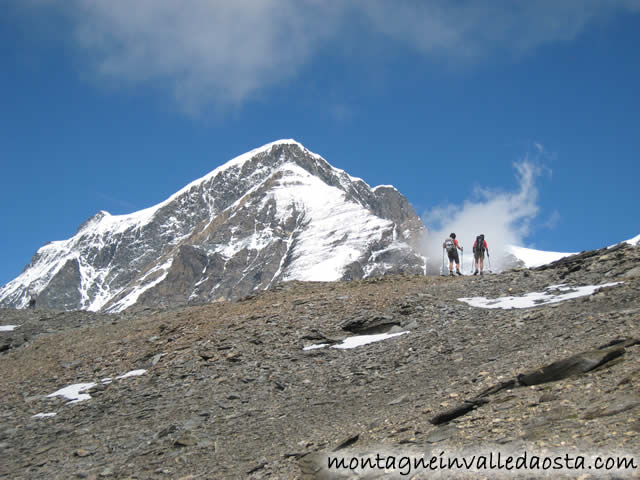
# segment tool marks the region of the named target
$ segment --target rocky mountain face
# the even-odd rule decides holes
[[[394,187],[382,186],[374,188],[338,169],[291,139],[266,145],[234,159],[184,188],[159,205],[128,215],[115,216],[103,211],[86,221],[71,239],[50,243],[40,248],[22,274],[0,289],[0,306],[24,308],[33,297],[42,308],[117,312],[132,307],[196,304],[215,300],[239,298],[287,280],[324,281],[367,278],[392,273],[419,273],[424,271],[426,260],[414,250],[424,227],[405,198]]]
[[[583,470],[498,472],[525,478],[638,478],[640,459],[640,248],[625,244],[571,256],[541,267],[457,278],[415,275],[392,275],[348,282],[285,282],[238,301],[165,309],[155,307],[112,314],[98,312],[0,309],[0,455],[0,477],[15,479],[328,479],[355,478],[352,469],[328,469],[327,457],[358,459],[377,455],[460,456],[461,452],[572,456],[596,453],[606,458],[634,460],[636,465],[622,470],[589,469],[589,462]],[[435,478],[432,470],[405,470],[400,473],[369,467],[356,478]],[[461,471],[435,471],[436,478],[503,478],[493,471]],[[354,348],[362,334],[382,335],[383,340]],[[527,308],[495,308],[526,301]]]

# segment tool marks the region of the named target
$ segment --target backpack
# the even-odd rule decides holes
[[[485,249],[484,242],[484,236],[481,235],[476,237],[476,241],[474,251],[480,253],[484,253]]]
[[[452,253],[455,252],[456,248],[455,244],[452,238],[447,238],[444,243],[445,247],[448,253]]]

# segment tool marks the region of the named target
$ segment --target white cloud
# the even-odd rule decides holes
[[[507,245],[522,245],[524,240],[531,231],[531,225],[539,211],[536,179],[546,170],[526,159],[514,165],[518,189],[513,192],[501,192],[478,187],[474,193],[474,199],[465,201],[463,205],[449,205],[432,209],[423,215],[423,220],[430,233],[425,239],[424,244],[427,256],[431,259],[430,269],[439,269],[442,262],[442,242],[452,232],[456,233],[458,240],[465,249],[465,271],[469,271],[472,258],[472,245],[477,235],[484,234],[489,247],[493,269],[501,269],[501,258]]]
[[[192,0],[185,2],[168,0],[36,0],[41,5],[56,6],[65,12],[71,21],[75,43],[87,56],[93,70],[102,78],[131,84],[156,85],[158,81],[171,89],[176,99],[183,108],[192,111],[208,104],[231,105],[238,104],[265,88],[283,81],[294,75],[328,37],[333,35],[333,8],[319,1],[277,0]]]
[[[634,0],[540,0],[533,2],[515,2],[506,0],[453,2],[446,0],[418,1],[410,0],[399,0],[392,2],[385,0],[360,0],[359,4],[375,29],[424,53],[448,56],[456,60],[463,58],[470,60],[478,59],[495,52],[519,55],[546,44],[573,40],[591,23],[619,10],[639,10],[639,2]]]
[[[475,62],[495,53],[519,55],[546,44],[574,39],[591,23],[619,10],[639,10],[638,0],[542,0],[534,2],[487,1],[479,2],[451,2],[447,0],[352,0],[188,0],[25,0],[25,6],[46,6],[67,13],[76,45],[86,53],[94,72],[101,78],[144,85],[162,86],[170,89],[182,108],[193,111],[205,105],[238,105],[265,90],[295,77],[321,51],[347,44],[350,52],[371,52],[371,38],[392,39],[395,46],[455,62]]]

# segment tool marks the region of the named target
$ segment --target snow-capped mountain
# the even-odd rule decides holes
[[[52,242],[40,248],[22,274],[0,289],[0,305],[23,308],[35,297],[37,305],[51,308],[120,311],[132,306],[195,303],[241,297],[286,280],[323,281],[362,278],[394,272],[424,273],[426,259],[414,250],[425,227],[404,197],[391,186],[369,187],[365,182],[338,169],[293,140],[280,140],[266,145],[235,158],[185,187],[160,204],[131,214],[114,216],[102,211],[82,224],[75,235],[67,240]]]

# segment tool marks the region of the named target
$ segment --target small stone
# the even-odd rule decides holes
[[[185,431],[175,440],[174,444],[175,446],[184,447],[196,445],[199,443],[199,439],[194,435],[191,432]]]
[[[395,399],[388,403],[389,406],[397,405],[401,403],[406,400],[407,396],[407,394],[405,394]]]
[[[91,451],[90,453],[88,450],[80,448],[74,452],[74,455],[78,457],[86,457],[91,455]]]
[[[409,331],[414,330],[418,330],[420,327],[416,321],[414,320],[408,323],[404,326],[404,330],[408,330]]]
[[[165,354],[156,354],[153,358],[151,364],[152,362],[152,366],[155,366]]]
[[[166,436],[177,431],[177,426],[175,425],[170,425],[162,430],[158,433],[158,437],[161,438]]]
[[[631,278],[640,277],[640,266],[631,269],[624,273],[625,274],[620,275],[620,278],[630,279]]]
[[[548,393],[545,393],[539,398],[538,403],[542,403],[549,402],[557,400],[557,397],[551,393],[550,392],[546,392]]]
[[[266,460],[267,459],[262,459],[259,463],[251,468],[247,471],[247,475],[250,475],[262,469],[268,464]]]

